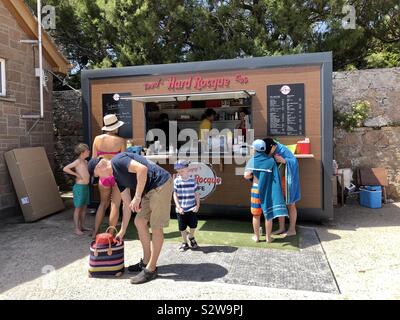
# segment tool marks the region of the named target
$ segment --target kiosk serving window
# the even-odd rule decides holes
[[[189,95],[167,96],[149,96],[141,98],[136,98],[145,102],[146,118],[146,130],[163,127],[159,124],[166,120],[171,121],[177,121],[178,131],[185,129],[192,129],[198,131],[203,116],[207,109],[212,109],[217,113],[211,127],[221,132],[225,129],[229,129],[232,133],[232,138],[235,129],[243,128],[247,129],[251,129],[251,96],[255,92],[237,91],[238,92],[212,93],[205,93]]]

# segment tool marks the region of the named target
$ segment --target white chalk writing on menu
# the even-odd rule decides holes
[[[304,83],[298,83],[294,84],[289,84],[271,85],[267,86],[267,134],[270,136],[303,136],[305,133],[305,124]]]
[[[130,139],[132,136],[132,100],[126,100],[120,99],[118,102],[113,99],[114,94],[103,94],[102,97],[103,112],[103,116],[109,114],[116,114],[119,120],[124,122],[124,125],[120,127],[118,133],[121,137]],[[121,97],[126,96],[130,96],[132,93],[118,93]]]

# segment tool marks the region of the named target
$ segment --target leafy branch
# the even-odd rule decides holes
[[[347,131],[350,132],[354,131],[355,128],[362,126],[364,121],[367,119],[370,108],[370,103],[367,101],[357,101],[351,105],[351,112],[346,112],[334,111],[334,120],[335,126],[343,128]]]

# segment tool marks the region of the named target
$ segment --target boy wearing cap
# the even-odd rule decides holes
[[[174,180],[174,189],[173,196],[176,207],[177,218],[179,226],[179,230],[181,233],[183,241],[178,251],[184,252],[190,248],[187,242],[189,240],[192,249],[198,248],[198,246],[194,236],[197,226],[198,221],[196,213],[198,212],[200,205],[200,197],[197,191],[197,185],[195,179],[189,175],[189,162],[185,160],[179,160],[175,163],[174,168],[177,172],[177,176]],[[190,229],[189,235],[187,231],[187,227],[191,228]]]

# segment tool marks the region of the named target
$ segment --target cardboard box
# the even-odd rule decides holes
[[[43,147],[15,149],[5,153],[5,158],[22,211],[26,222],[31,222],[39,219],[56,212],[65,209],[52,171],[46,154]]]

